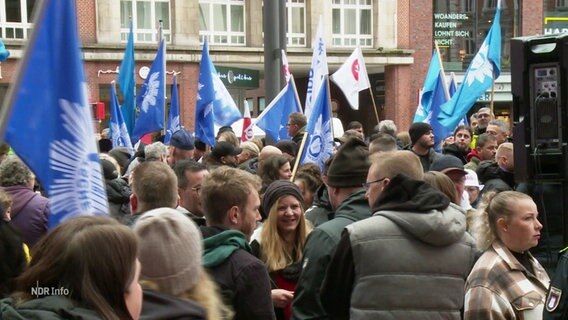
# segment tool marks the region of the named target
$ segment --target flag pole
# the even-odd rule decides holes
[[[328,75],[323,76],[325,77],[328,93],[328,102],[330,118],[330,125],[332,137],[332,139],[334,138],[333,119],[333,115],[331,107],[331,95],[330,84],[329,75]]]
[[[490,115],[494,115],[494,103],[495,85],[495,78],[493,73],[493,78],[491,90],[490,110]]]
[[[165,42],[163,36],[163,20],[161,19],[160,18],[159,22],[158,49],[159,51],[162,41],[164,41],[163,60],[163,70],[164,86],[163,91],[164,89],[164,98],[163,107],[164,113],[163,111],[164,117],[164,126],[162,130],[162,135],[164,136],[166,135],[167,121],[168,116],[167,118],[166,108],[167,102],[166,103],[167,98],[166,91],[167,86],[166,81],[166,47]]]
[[[302,156],[305,145],[307,138],[307,132],[304,132],[303,135],[299,151],[296,157],[293,169],[291,178],[290,179],[291,182],[293,182],[299,166],[300,160]]]
[[[379,117],[376,104],[372,90],[370,85],[368,89],[372,100],[372,101],[374,112],[376,117],[377,125],[379,122]]]

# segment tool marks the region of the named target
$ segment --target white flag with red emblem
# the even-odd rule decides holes
[[[286,82],[287,84],[288,82],[291,74],[290,73],[289,65],[286,54],[285,50],[281,49],[282,55],[282,62],[284,78]]]
[[[359,109],[359,92],[370,87],[368,76],[362,54],[361,50],[358,46],[350,56],[338,70],[330,77],[332,81],[338,85],[346,97],[352,109],[357,110]]]
[[[244,142],[252,139],[253,137],[253,128],[248,101],[244,100],[244,106],[242,130],[241,141]]]

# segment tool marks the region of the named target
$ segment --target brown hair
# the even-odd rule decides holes
[[[33,300],[32,287],[65,288],[68,292],[68,298],[96,311],[105,319],[132,319],[125,302],[125,294],[134,278],[135,272],[137,252],[137,241],[134,232],[113,219],[105,217],[81,216],[69,220],[56,227],[36,244],[29,267],[17,280],[16,290],[14,296],[20,301]]]
[[[289,162],[287,157],[283,155],[274,155],[269,157],[264,161],[263,165],[257,174],[261,177],[263,186],[266,187],[272,182],[280,179],[280,175],[279,171],[282,166]]]
[[[461,201],[456,189],[455,185],[451,179],[445,174],[441,172],[435,171],[429,171],[424,174],[424,181],[428,184],[445,194],[449,198],[451,202],[459,206]]]
[[[200,195],[205,215],[209,223],[217,224],[223,224],[227,213],[231,207],[236,206],[243,210],[247,203],[250,192],[250,187],[258,191],[261,187],[261,182],[259,177],[240,169],[222,166],[213,170],[205,179],[202,186]]]
[[[151,161],[139,164],[134,170],[131,177],[132,185],[132,193],[135,194],[139,201],[139,205],[138,212],[142,212],[161,207],[165,207],[176,208],[178,194],[177,191],[177,178],[174,172],[166,163],[158,161]]]
[[[424,176],[423,169],[419,159],[415,154],[410,151],[392,151],[388,152],[383,152],[371,155],[371,161],[375,170],[380,170],[382,177],[386,177],[391,178],[399,174],[404,174],[413,179],[418,180],[423,180]]]

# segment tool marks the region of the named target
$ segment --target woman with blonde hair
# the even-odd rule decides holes
[[[272,298],[277,319],[291,319],[291,305],[294,295],[295,288],[300,274],[303,251],[307,236],[311,230],[311,226],[304,217],[303,198],[301,191],[295,184],[287,180],[278,180],[271,183],[266,190],[261,204],[264,212],[268,213],[268,218],[262,226],[260,237],[251,243],[252,251],[266,266],[272,281]]]
[[[139,256],[142,267],[141,278],[144,289],[144,300],[142,315],[143,319],[206,319],[210,320],[229,319],[232,313],[222,302],[216,286],[202,267],[202,238],[199,230],[193,221],[175,209],[163,207],[145,212],[136,223],[134,229],[140,244],[140,251]]]
[[[138,246],[135,234],[129,228],[110,218],[89,216],[81,216],[67,220],[52,230],[38,242],[34,248],[32,259],[28,267],[16,280],[16,288],[11,297],[0,301],[0,319],[133,319],[139,319],[142,302],[142,291],[138,282],[140,271],[140,264],[137,259]]]
[[[514,191],[505,191],[500,193],[491,192],[483,196],[482,203],[473,220],[472,233],[480,249],[485,251],[476,263],[467,279],[465,301],[465,319],[542,319],[543,309],[549,282],[549,278],[545,270],[528,250],[538,245],[542,225],[538,220],[538,214],[537,207],[532,198],[525,194]]]

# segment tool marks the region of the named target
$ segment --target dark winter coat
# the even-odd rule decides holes
[[[13,201],[11,212],[11,222],[13,226],[21,232],[24,238],[24,242],[31,248],[47,231],[48,226],[49,200],[25,186],[10,186],[2,188],[12,197]]]

